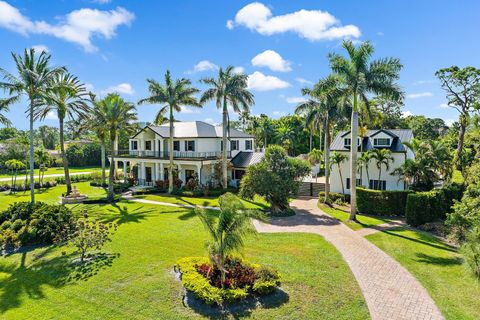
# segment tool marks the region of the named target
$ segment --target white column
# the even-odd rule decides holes
[[[127,161],[123,161],[123,169],[124,183],[128,182],[127,181]]]
[[[199,181],[200,184],[202,184],[202,177],[201,166],[202,168],[201,164],[198,164],[196,165],[197,169],[197,174]]]
[[[164,167],[163,163],[159,163],[159,180],[164,180]]]
[[[184,183],[185,183],[184,179],[184,175],[182,171],[182,168],[180,164],[177,165],[178,171],[178,178]]]
[[[142,179],[142,182],[144,185],[145,181],[145,176],[146,178],[145,169],[145,162],[142,161],[140,164],[140,169],[141,167],[140,172],[141,174],[140,179]]]

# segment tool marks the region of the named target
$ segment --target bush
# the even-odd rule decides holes
[[[388,216],[386,215],[404,216],[406,211],[407,197],[412,191],[387,191],[373,190],[361,188],[357,188],[357,201],[358,211],[361,213],[373,215],[379,215]]]
[[[477,227],[468,233],[465,243],[461,246],[461,251],[464,256],[466,262],[472,272],[476,277],[480,279],[480,228]]]
[[[350,201],[350,195],[348,194],[344,194],[332,192],[329,192],[329,198],[331,202],[336,202],[339,200],[343,203],[349,203]],[[319,199],[324,199],[325,197],[325,193],[326,192],[322,191],[320,192],[319,193]]]
[[[261,295],[271,294],[280,284],[280,277],[279,272],[271,268],[265,266],[261,266],[257,268],[256,273],[257,279],[253,286],[253,291]]]

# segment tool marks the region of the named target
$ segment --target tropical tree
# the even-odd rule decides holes
[[[318,164],[320,169],[323,159],[324,159],[324,155],[322,151],[314,148],[308,153],[307,158],[310,164],[315,165],[317,165]],[[316,181],[318,177],[318,173],[316,176]]]
[[[29,142],[30,146],[29,155],[30,184],[31,202],[35,202],[34,185],[34,131],[33,127],[35,110],[44,103],[44,97],[49,84],[56,76],[64,72],[66,68],[60,67],[51,67],[50,62],[51,56],[43,50],[37,57],[33,48],[24,50],[23,57],[13,53],[12,56],[15,63],[18,75],[16,76],[1,68],[0,73],[3,77],[4,81],[0,82],[0,87],[8,91],[11,101],[20,101],[21,97],[25,96],[28,100],[29,105],[27,113],[29,118]]]
[[[4,115],[9,111],[9,107],[13,104],[19,100],[15,98],[17,97],[10,97],[8,98],[4,98],[0,99],[0,124],[9,127],[11,124],[10,120]]]
[[[88,94],[86,91],[85,85],[80,82],[78,78],[68,73],[63,73],[55,76],[49,84],[44,97],[45,102],[42,106],[36,110],[35,119],[44,120],[51,112],[55,113],[59,121],[59,129],[60,147],[64,171],[67,195],[71,193],[72,187],[69,172],[69,165],[65,150],[65,132],[64,125],[66,119],[74,119],[80,117],[84,117],[90,109],[87,103],[87,98]]]
[[[342,193],[345,194],[344,184],[343,179],[341,167],[341,165],[344,161],[348,160],[348,156],[345,154],[334,151],[333,151],[331,155],[330,156],[330,162],[332,166],[335,165],[337,166],[340,178],[342,189]],[[351,182],[350,185],[351,187]]]
[[[218,216],[213,216],[203,209],[196,207],[195,212],[203,224],[211,239],[205,243],[206,245],[212,265],[216,267],[221,273],[221,281],[222,289],[224,286],[226,271],[224,265],[226,258],[231,254],[239,251],[244,245],[244,240],[247,235],[255,234],[256,230],[252,223],[252,219],[265,220],[264,214],[257,210],[247,209],[238,197],[230,193],[226,193],[219,198],[219,204],[220,210]]]
[[[41,188],[43,186],[43,182],[42,182],[44,174],[44,173],[47,169],[50,163],[51,157],[47,151],[46,149],[42,148],[37,148],[34,153],[35,159],[38,165],[39,169],[38,177],[39,185]]]
[[[235,113],[239,113],[249,111],[250,106],[254,105],[254,97],[252,93],[248,91],[247,86],[248,76],[242,73],[235,73],[233,65],[226,68],[220,68],[217,78],[205,78],[200,81],[211,87],[202,94],[200,101],[201,104],[211,100],[215,101],[217,108],[222,110],[222,159],[223,181],[223,188],[227,188],[228,184],[227,161],[228,153],[227,138],[230,130],[229,121],[228,106],[232,107]]]
[[[79,127],[86,128],[94,133],[99,141],[101,150],[101,176],[102,186],[106,186],[106,166],[105,162],[106,158],[106,145],[109,138],[108,135],[109,131],[105,124],[101,122],[103,118],[97,118],[95,115],[102,113],[102,102],[98,101],[93,93],[89,93],[90,97],[90,102],[92,106],[91,112],[84,118],[82,123],[78,123]]]
[[[268,139],[273,137],[274,133],[273,128],[271,121],[271,119],[267,116],[263,114],[261,114],[259,118],[256,121],[255,125],[255,129],[254,131],[259,139],[258,140],[262,142],[263,148],[267,148],[268,146]]]
[[[115,174],[115,145],[119,132],[123,130],[126,131],[131,131],[132,126],[132,122],[137,120],[135,110],[135,106],[131,103],[125,101],[117,94],[109,94],[98,103],[98,107],[92,109],[92,116],[98,120],[98,122],[103,124],[107,130],[109,139],[110,162],[108,197],[109,201],[114,201],[114,191],[113,187]]]
[[[25,165],[23,162],[16,159],[12,159],[5,162],[5,167],[12,172],[12,181],[10,191],[11,194],[15,189],[16,191],[16,181],[17,175],[19,170],[21,170],[25,169]]]
[[[367,181],[370,181],[369,171],[369,167],[370,161],[372,158],[372,153],[369,149],[368,151],[362,152],[359,158],[358,159],[358,169],[360,174],[360,178],[362,182],[363,180],[363,170],[364,168],[366,173],[367,179]],[[368,184],[367,182],[367,186],[368,188]]]
[[[395,161],[390,150],[388,149],[374,149],[372,150],[371,151],[371,159],[373,159],[374,160],[379,172],[378,173],[378,181],[382,180],[381,179],[382,167],[384,165],[387,172],[390,168],[390,163]]]
[[[193,95],[200,91],[192,86],[191,85],[191,81],[185,78],[174,80],[172,78],[169,70],[167,70],[165,76],[165,83],[163,85],[152,79],[147,79],[149,86],[149,97],[139,100],[138,104],[161,104],[163,105],[157,113],[155,119],[155,123],[160,123],[168,111],[169,115],[169,125],[170,129],[169,146],[169,161],[170,161],[168,170],[169,178],[169,193],[172,193],[173,189],[173,171],[174,167],[173,158],[173,142],[174,130],[173,126],[174,120],[174,112],[181,112],[183,106],[189,106],[200,107],[202,106]]]
[[[334,52],[329,55],[330,64],[333,71],[342,77],[352,102],[351,129],[350,127],[351,141],[350,159],[351,193],[351,203],[350,220],[356,220],[356,189],[357,157],[358,147],[357,143],[358,131],[358,116],[360,100],[362,101],[368,109],[370,103],[366,94],[371,93],[399,99],[403,95],[399,86],[395,83],[399,76],[402,66],[398,58],[386,58],[370,61],[370,59],[374,51],[373,46],[367,41],[356,47],[350,39],[343,42],[343,48],[347,51],[348,59]]]

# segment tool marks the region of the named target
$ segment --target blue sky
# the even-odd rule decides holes
[[[39,1],[0,0],[0,66],[14,72],[10,51],[19,52],[28,47],[46,48],[52,55],[54,64],[66,66],[94,91],[101,95],[113,90],[120,91],[125,98],[134,102],[147,94],[146,78],[162,80],[166,69],[170,69],[174,77],[189,77],[199,88],[204,89],[197,81],[203,77],[216,75],[216,67],[230,64],[250,75],[250,84],[256,103],[252,110],[253,115],[263,113],[276,117],[293,112],[296,102],[302,97],[299,90],[329,73],[327,54],[333,51],[341,52],[341,41],[345,37],[360,41],[369,40],[376,46],[375,57],[394,56],[400,58],[404,66],[400,83],[406,93],[404,112],[442,118],[450,122],[458,117],[455,111],[445,107],[445,96],[434,76],[435,70],[453,65],[480,67],[480,42],[478,42],[480,1],[268,1],[254,3],[250,1],[193,1],[61,0]],[[181,120],[202,120],[220,123],[220,115],[212,103],[199,110],[187,109],[176,117]],[[24,129],[28,127],[24,103],[12,107],[9,116],[15,126]],[[141,121],[151,121],[159,106],[140,106],[138,110]],[[57,125],[54,118],[43,121],[49,125]]]

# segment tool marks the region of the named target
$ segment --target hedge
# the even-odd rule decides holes
[[[407,196],[413,192],[409,191],[387,191],[373,190],[361,188],[357,188],[357,207],[359,212],[364,214],[388,216],[404,216],[407,202]]]

